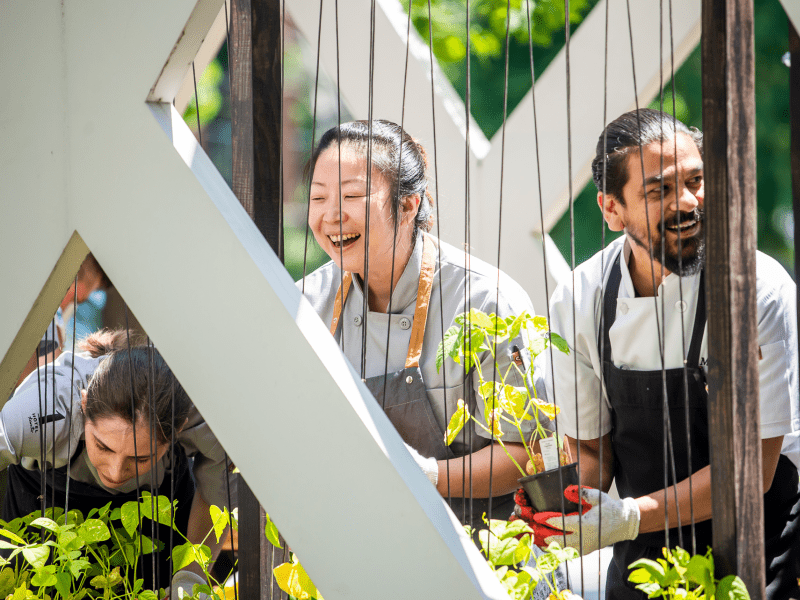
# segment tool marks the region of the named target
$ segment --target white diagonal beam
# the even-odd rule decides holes
[[[0,272],[8,293],[0,299],[0,356],[15,353],[14,339],[26,318],[49,318],[38,299],[43,285],[76,229],[137,315],[259,498],[276,520],[327,598],[504,598],[506,594],[442,500],[414,463],[388,419],[346,362],[326,328],[294,286],[289,276],[169,102],[186,74],[189,57],[220,8],[221,0],[140,0],[70,0],[60,3],[14,0],[0,3],[0,77],[15,84],[12,104],[2,103],[4,142],[0,156]],[[150,88],[163,103],[144,103]]]
[[[780,0],[785,11],[788,17],[796,29],[800,31],[800,0]]]

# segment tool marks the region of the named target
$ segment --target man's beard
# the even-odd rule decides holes
[[[683,276],[692,276],[701,271],[705,262],[705,241],[702,226],[704,214],[702,210],[697,209],[689,213],[680,213],[658,226],[659,233],[663,233],[667,227],[673,227],[691,220],[696,220],[701,223],[701,230],[696,237],[681,238],[681,251],[690,251],[689,255],[685,255],[681,258],[677,251],[673,252],[663,246],[663,236],[652,240],[653,244],[652,258],[661,265],[662,251],[664,256],[663,267],[670,272]],[[646,235],[642,236],[640,232],[626,229],[627,233],[636,244],[645,249],[650,249]]]

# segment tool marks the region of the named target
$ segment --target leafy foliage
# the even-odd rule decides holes
[[[628,566],[632,571],[629,576],[629,581],[637,584],[636,588],[653,598],[662,597],[666,600],[711,600],[715,598],[719,600],[750,600],[749,593],[739,576],[731,575],[717,581],[714,576],[714,564],[711,549],[704,555],[691,555],[684,549],[678,547],[673,550],[662,548],[664,558],[660,558],[656,561],[648,559],[639,559]]]
[[[163,543],[141,534],[143,520],[154,514],[157,522],[173,528],[178,535],[186,539],[174,526],[172,516],[178,504],[163,496],[154,497],[144,491],[139,502],[130,501],[112,510],[110,502],[100,509],[93,509],[85,516],[79,510],[70,510],[66,517],[62,508],[48,509],[43,518],[39,511],[7,523],[0,521],[0,549],[6,550],[7,558],[0,558],[0,598],[15,600],[37,599],[60,600],[102,599],[107,600],[157,600],[165,595],[164,590],[154,591],[145,589],[145,581],[136,575],[143,556],[163,548]],[[173,548],[174,571],[198,562],[208,581],[213,581],[208,572],[211,556],[209,548],[202,544],[192,544],[188,542]],[[235,525],[235,519],[227,511],[211,506],[212,531],[218,535],[229,524]],[[220,597],[210,585],[196,586],[195,595],[203,591],[215,598]]]
[[[556,418],[558,410],[553,404],[540,401],[533,383],[534,359],[552,344],[557,350],[569,354],[569,348],[565,340],[558,334],[550,331],[547,319],[542,316],[533,316],[526,312],[504,318],[472,308],[469,313],[458,314],[454,319],[455,324],[448,329],[437,350],[436,366],[439,371],[447,358],[463,366],[466,374],[475,367],[479,378],[478,394],[484,402],[483,421],[471,413],[463,400],[459,400],[445,432],[445,444],[451,445],[470,419],[488,433],[506,450],[501,439],[504,434],[502,423],[508,423],[516,429],[520,439],[526,439],[521,426],[523,422],[536,419],[536,427],[531,436],[530,443],[525,445],[531,467],[535,471],[536,462],[531,447],[537,436],[548,437],[548,433],[542,426],[539,419],[541,413],[551,420]],[[498,363],[496,353],[501,344],[521,338],[530,358],[530,364],[521,369],[513,360],[504,371]],[[482,365],[482,356],[489,353],[494,360],[495,372],[500,381],[485,380]],[[512,373],[519,375],[526,385],[518,387],[505,383]],[[511,453],[505,451],[524,477],[527,473],[515,460]]]

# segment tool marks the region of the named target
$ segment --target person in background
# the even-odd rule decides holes
[[[32,372],[38,367],[54,360],[63,352],[68,336],[71,340],[71,333],[65,330],[64,315],[71,311],[74,303],[80,304],[87,301],[94,291],[108,289],[111,285],[110,280],[91,252],[82,263],[76,278],[70,286],[61,302],[51,323],[43,336],[35,353],[29,360],[17,381],[17,386]],[[73,313],[72,318],[77,318]]]

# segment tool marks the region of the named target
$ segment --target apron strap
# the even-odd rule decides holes
[[[331,335],[335,335],[341,315],[343,305],[346,299],[350,289],[352,281],[352,275],[350,272],[346,272],[343,277],[343,280],[337,292],[334,304],[334,310],[330,328]]]
[[[435,245],[432,238],[428,234],[423,232],[423,254],[419,280],[414,318],[405,366],[407,368],[418,367],[422,349],[429,305],[432,291],[435,268],[435,260],[436,256],[434,250]],[[352,283],[352,273],[346,272],[343,278],[342,284],[337,292],[334,303],[334,310],[330,328],[331,335],[335,335],[344,305]]]
[[[694,326],[689,351],[687,355],[687,364],[690,368],[699,366],[700,352],[707,319],[706,312],[706,298],[704,280],[704,269],[700,277],[698,302],[697,305]]]
[[[410,368],[418,367],[421,355],[434,276],[435,264],[434,244],[431,237],[423,231],[423,253],[414,318],[405,367]]]

